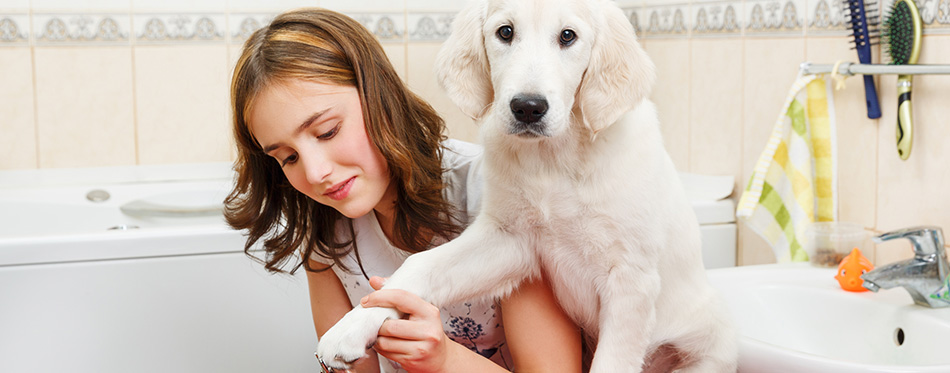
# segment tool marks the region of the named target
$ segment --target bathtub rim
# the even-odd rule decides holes
[[[0,267],[64,263],[111,260],[211,254],[243,252],[246,241],[245,232],[232,229],[226,226],[207,225],[191,227],[163,227],[139,230],[113,231],[77,234],[68,234],[43,237],[19,237],[0,240]],[[251,248],[251,252],[257,257],[263,257],[260,241]]]
[[[99,184],[146,183],[173,181],[189,181],[227,179],[234,179],[233,162],[208,162],[202,163],[151,165],[111,166],[97,167],[59,168],[16,170],[0,170],[0,189],[9,189],[31,187],[48,187],[82,185]]]

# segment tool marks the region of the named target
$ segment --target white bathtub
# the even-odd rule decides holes
[[[229,192],[232,175],[229,164],[204,164],[198,165],[0,172],[0,372],[264,372],[313,371],[316,367],[312,354],[316,346],[303,271],[294,276],[268,275],[261,265],[244,256],[242,235],[226,226],[221,215],[210,210]],[[91,202],[86,196],[93,190],[103,190],[111,196],[103,202]],[[119,210],[122,205],[133,207],[127,214]]]
[[[232,174],[229,164],[192,165],[0,172],[0,372],[284,372],[313,371],[317,368],[312,354],[316,346],[303,270],[295,276],[270,275],[243,254],[244,237],[227,227],[219,213],[208,213],[209,207],[219,203],[230,189]],[[703,232],[704,260],[708,269],[735,265],[735,227],[732,201],[720,199],[732,193],[730,177],[713,188],[694,175],[683,175]],[[95,189],[109,193],[109,199],[96,203],[87,198]]]

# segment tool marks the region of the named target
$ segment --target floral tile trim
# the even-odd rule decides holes
[[[645,13],[647,25],[640,24],[645,28],[643,34],[645,38],[679,38],[689,36],[690,25],[689,22],[689,4],[679,4],[677,5],[655,6],[648,6],[642,9]]]
[[[692,6],[692,25],[691,36],[710,36],[727,37],[740,34],[742,31],[742,15],[743,5],[741,1],[733,1],[729,2],[694,3]]]
[[[130,40],[129,33],[129,20],[127,14],[95,14],[81,13],[79,14],[33,14],[32,21],[34,42],[39,45],[87,43],[92,44],[128,44]]]
[[[30,37],[29,25],[30,25],[28,14],[9,14],[7,15],[0,15],[0,45],[17,45],[29,43]]]
[[[746,35],[764,34],[775,35],[802,36],[805,28],[805,0],[761,0],[759,1],[746,1],[745,6],[745,14]]]

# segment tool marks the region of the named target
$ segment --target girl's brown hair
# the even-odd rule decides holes
[[[291,187],[277,161],[266,155],[248,127],[247,116],[257,94],[270,84],[296,79],[357,87],[368,137],[388,163],[391,181],[397,188],[394,234],[395,245],[411,253],[426,250],[432,236],[449,238],[460,231],[451,206],[443,197],[442,143],[445,139],[443,121],[431,106],[410,91],[401,81],[375,37],[359,23],[344,15],[328,10],[307,8],[280,14],[267,26],[254,32],[246,42],[233,74],[231,89],[233,127],[238,153],[234,168],[237,173],[234,188],[225,200],[225,218],[232,228],[247,230],[245,252],[254,259],[250,248],[263,237],[265,267],[271,272],[281,272],[299,248],[301,257],[289,272],[293,274],[301,265],[313,272],[308,260],[314,253],[346,269],[340,260],[356,248],[352,222],[334,209],[318,203]],[[348,237],[339,237],[340,226],[349,231]]]

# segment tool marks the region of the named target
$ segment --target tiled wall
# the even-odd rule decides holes
[[[354,16],[377,34],[403,79],[445,115],[453,137],[475,141],[476,128],[442,93],[432,73],[432,61],[448,31],[448,24],[466,0],[289,0],[273,1],[237,0],[5,0],[0,3],[0,169],[19,169],[226,161],[233,159],[229,125],[228,79],[244,37],[282,10],[303,6],[322,6]],[[745,185],[801,62],[828,63],[857,60],[844,30],[840,0],[778,0],[688,1],[619,0],[658,68],[658,80],[652,96],[659,109],[667,147],[677,166],[683,171],[735,175],[737,191]],[[898,160],[894,143],[895,76],[877,78],[884,116],[879,120],[867,120],[860,77],[849,78],[847,88],[835,94],[839,144],[840,217],[880,231],[920,224],[935,224],[950,229],[950,173],[943,171],[950,162],[950,148],[943,145],[950,136],[950,78],[938,76],[917,77],[914,93],[916,137],[910,160]],[[950,0],[918,0],[926,27],[920,63],[950,64]],[[739,264],[774,262],[771,251],[750,230],[740,227]],[[906,244],[881,245],[876,262],[883,263],[910,255]]]
[[[679,169],[693,172],[737,175],[736,191],[744,187],[772,129],[784,99],[802,61],[829,64],[840,60],[857,61],[856,52],[850,48],[840,0],[786,0],[696,1],[646,1],[631,10],[645,46],[658,68],[658,83],[653,94],[664,128],[666,145]],[[942,226],[950,231],[950,193],[946,193],[950,174],[943,171],[950,160],[950,148],[944,145],[950,138],[950,77],[924,76],[915,78],[914,96],[916,133],[911,158],[903,162],[897,157],[895,141],[896,76],[886,75],[877,78],[883,116],[878,120],[867,119],[861,77],[847,79],[847,88],[835,93],[836,117],[838,122],[840,219],[859,222],[870,230],[883,231],[923,224]],[[925,26],[920,64],[950,64],[950,0],[918,0]],[[756,234],[740,224],[739,264],[769,263],[775,260],[770,250]],[[912,255],[908,244],[901,242],[878,245],[876,263],[886,263]],[[880,50],[875,50],[875,61],[881,63]],[[885,0],[882,9],[888,9],[893,1]]]

